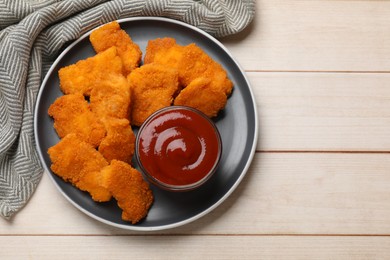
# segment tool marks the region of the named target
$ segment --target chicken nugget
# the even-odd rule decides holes
[[[159,38],[154,40],[150,40],[146,48],[145,60],[145,64],[152,63],[158,63],[178,70],[179,76],[180,84],[185,87],[191,83],[194,80],[199,77],[208,78],[214,82],[214,85],[227,95],[230,95],[232,91],[233,85],[227,76],[227,74],[220,64],[213,60],[210,56],[194,43],[184,46],[178,45],[173,38]]]
[[[97,53],[101,52],[113,46],[117,47],[118,54],[120,57],[123,63],[124,74],[127,75],[134,69],[139,66],[142,57],[142,53],[138,45],[134,43],[129,35],[125,31],[121,29],[118,22],[114,21],[100,27],[92,32],[90,36],[90,41],[94,48]]]
[[[69,94],[57,98],[53,104],[49,108],[48,113],[54,120],[54,127],[61,139],[70,133],[75,133],[80,139],[85,141],[96,147],[99,145],[106,133],[104,125],[91,111],[88,103],[81,94]]]
[[[133,224],[137,223],[146,216],[153,201],[153,195],[147,182],[143,178],[140,172],[133,168],[128,164],[124,162],[116,160],[112,160],[110,165],[103,168],[101,172],[103,176],[103,186],[109,190],[114,198],[116,199],[119,207],[123,210],[122,215],[122,220],[129,221]]]
[[[126,162],[126,163],[131,164],[132,157],[134,154],[135,140],[135,136],[133,132],[129,122],[127,119],[108,118],[104,120],[104,124],[107,130],[107,135],[102,141],[98,149],[98,150],[109,162],[114,159]]]
[[[177,47],[176,40],[173,38],[166,37],[164,38],[159,38],[152,40],[148,41],[144,61],[145,64],[152,63],[156,60],[155,59],[156,54],[160,53],[160,54],[164,53],[164,56],[168,50],[175,46]],[[178,48],[175,56],[174,54],[176,53],[171,53],[170,55],[166,55],[169,57],[169,61],[165,61],[168,63],[172,66],[176,66],[175,65],[181,58],[182,53],[181,53]]]
[[[112,196],[111,194],[105,187],[101,186],[102,180],[102,175],[100,171],[85,171],[82,175],[79,182],[75,185],[78,188],[83,191],[85,191],[89,192],[93,200],[97,202],[106,202],[111,200]]]
[[[148,64],[134,70],[128,77],[132,95],[131,122],[132,125],[140,126],[149,115],[161,108],[172,105],[173,97],[179,89],[178,76],[177,71],[158,64]]]
[[[227,74],[220,64],[216,62],[200,48],[196,44],[192,43],[184,47],[183,53],[183,57],[180,61],[179,66],[179,76],[182,84],[186,86],[190,84],[194,80],[199,77],[206,78],[210,79],[213,83],[215,90],[219,89],[221,91],[226,95],[230,95],[232,91],[233,86],[232,82],[228,79]]]
[[[90,99],[90,105],[91,109],[99,118],[103,119],[108,117],[123,118],[130,119],[130,107],[131,95],[130,88],[129,84],[127,80],[123,75],[119,74],[111,74],[105,79],[101,81],[99,85],[92,89]]]
[[[89,144],[81,140],[74,134],[68,134],[58,143],[48,149],[48,153],[52,162],[51,169],[54,173],[66,181],[71,183],[81,190],[89,192],[91,195],[93,200],[98,201],[110,201],[111,195],[107,189],[100,185],[101,174],[100,170],[104,167],[108,165],[108,163],[100,153]]]
[[[106,78],[110,74],[122,74],[122,70],[123,68],[121,58],[117,55],[117,51],[116,47],[112,47],[102,52],[101,52],[94,56],[77,62],[77,63],[64,67],[59,70],[60,88],[66,94],[73,94],[78,93],[84,95],[89,96],[93,88],[100,83],[102,79]]]
[[[208,78],[197,78],[190,83],[186,88],[181,91],[174,101],[174,105],[180,105],[192,107],[198,109],[209,117],[213,117],[217,115],[220,110],[224,108],[227,102],[227,96],[217,88],[214,87],[211,80]]]

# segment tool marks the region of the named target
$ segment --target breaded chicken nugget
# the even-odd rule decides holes
[[[100,153],[89,144],[80,140],[75,134],[69,134],[63,138],[60,142],[48,149],[48,153],[52,162],[51,169],[54,173],[66,181],[71,183],[81,190],[89,192],[91,195],[93,200],[102,202],[103,201],[108,201],[111,199],[111,195],[107,189],[100,185],[101,179],[101,174],[100,170],[104,167],[108,165],[108,163]]]
[[[223,92],[227,95],[231,94],[233,86],[232,82],[228,79],[227,74],[220,64],[216,62],[209,56],[200,48],[193,43],[184,47],[184,53],[182,58],[179,64],[179,76],[182,83],[186,86],[190,84],[194,79],[201,77],[210,79],[213,83],[215,89],[218,89]]]
[[[108,75],[113,73],[116,74],[121,74],[123,68],[121,58],[117,55],[117,51],[116,47],[112,47],[92,57],[79,61],[75,64],[64,67],[59,70],[60,88],[66,94],[73,94],[77,93],[88,96],[90,95],[92,89],[97,85]]]
[[[103,139],[100,145],[98,150],[109,162],[114,159],[126,162],[126,163],[131,164],[132,157],[134,153],[135,140],[135,136],[133,132],[129,122],[127,119],[108,118],[103,121],[107,131],[107,136]]]
[[[233,87],[232,82],[228,79],[227,74],[220,64],[215,61],[200,48],[195,44],[193,43],[186,46],[181,46],[176,43],[175,39],[171,38],[159,38],[154,40],[150,40],[146,48],[145,60],[145,64],[152,63],[157,63],[169,67],[174,68],[178,70],[180,82],[184,87],[188,85],[195,79],[200,77],[207,78],[213,81],[216,88],[220,88],[226,95],[230,95]]]
[[[118,54],[122,60],[124,68],[124,74],[126,75],[134,69],[139,66],[142,57],[142,53],[138,45],[134,43],[129,35],[125,31],[121,29],[118,22],[115,21],[108,24],[102,26],[92,32],[90,36],[90,40],[96,52],[101,52],[113,46],[117,46]]]
[[[152,40],[148,41],[148,42],[145,55],[144,62],[146,64],[154,62],[156,54],[162,52],[166,52],[175,46],[180,48],[180,46],[176,44],[176,40],[173,38],[166,37],[164,38],[159,38]],[[172,52],[169,56],[170,59],[169,62],[173,67],[182,57],[182,52],[178,48],[175,56]]]
[[[132,97],[131,120],[132,125],[140,126],[149,115],[161,108],[172,105],[173,97],[179,89],[178,76],[177,72],[162,65],[156,64],[148,64],[136,69],[127,77],[131,88]]]
[[[182,90],[176,98],[175,97],[174,105],[182,105],[192,107],[198,109],[209,117],[213,117],[217,115],[220,110],[224,108],[227,102],[227,96],[221,91],[212,86],[212,81],[208,78],[197,78],[190,83],[186,88]]]
[[[99,85],[92,89],[90,99],[90,105],[91,109],[99,118],[103,119],[108,117],[123,118],[130,119],[130,107],[131,95],[130,88],[129,84],[127,80],[123,75],[119,74],[111,74],[105,79],[101,81]]]
[[[85,141],[96,147],[99,145],[106,133],[104,125],[91,111],[88,103],[81,94],[69,94],[57,98],[53,104],[49,107],[48,114],[54,118],[54,127],[61,139],[70,133],[75,133],[80,139]]]
[[[119,207],[123,210],[122,215],[122,220],[129,221],[133,224],[137,223],[146,216],[153,201],[153,195],[147,182],[142,178],[142,174],[128,164],[124,162],[116,160],[112,160],[110,165],[102,169],[103,181],[102,183],[104,187],[108,189],[117,201]]]

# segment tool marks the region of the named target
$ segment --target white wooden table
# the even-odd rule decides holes
[[[77,210],[58,192],[48,176],[44,175],[36,192],[26,207],[9,222],[0,218],[0,259],[221,259],[390,259],[390,1],[357,1],[319,0],[315,1],[258,0],[256,18],[252,25],[237,36],[221,39],[247,72],[257,100],[260,126],[260,136],[254,160],[245,178],[234,193],[223,204],[206,216],[188,225],[165,231],[141,233],[117,229],[96,221]]]

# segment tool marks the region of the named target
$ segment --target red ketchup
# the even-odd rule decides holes
[[[211,120],[200,112],[191,108],[179,106],[171,106],[158,111],[148,118],[141,127],[138,134],[136,146],[137,158],[141,168],[150,181],[163,188],[170,190],[187,190],[195,188],[199,186],[207,180],[214,172],[218,164],[221,154],[222,149],[220,136],[217,129]]]

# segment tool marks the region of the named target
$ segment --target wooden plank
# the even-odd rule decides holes
[[[253,23],[245,30],[241,34],[226,38],[221,40],[238,60],[246,70],[307,71],[390,71],[390,1],[310,1],[298,0],[294,1],[282,0],[258,0],[256,4],[256,17]]]
[[[122,236],[108,237],[104,236],[90,237],[81,236],[17,237],[0,237],[2,248],[0,255],[1,259],[387,259],[390,253],[390,237],[327,237],[261,236],[154,236]]]
[[[356,235],[373,234],[390,235],[390,205],[388,201],[390,194],[390,154],[368,154],[288,153],[257,153],[249,172],[235,192],[221,205],[204,217],[188,225],[163,232],[153,232],[149,234],[251,234],[351,234]],[[0,234],[133,234],[136,233],[109,227],[94,220],[81,213],[65,200],[55,188],[48,176],[45,175],[36,192],[28,205],[9,223],[2,219],[0,221]]]
[[[320,153],[316,154],[298,153],[258,153],[256,157],[250,171],[234,195],[206,218],[200,220],[196,225],[185,227],[188,232],[195,232],[241,234],[384,234],[390,234],[390,205],[388,201],[390,194],[390,154],[328,154]],[[205,227],[199,230],[198,226]]]
[[[248,73],[249,79],[253,87],[258,108],[260,132],[258,150],[309,150],[332,151],[390,151],[390,140],[389,136],[390,130],[390,74],[338,73]]]

